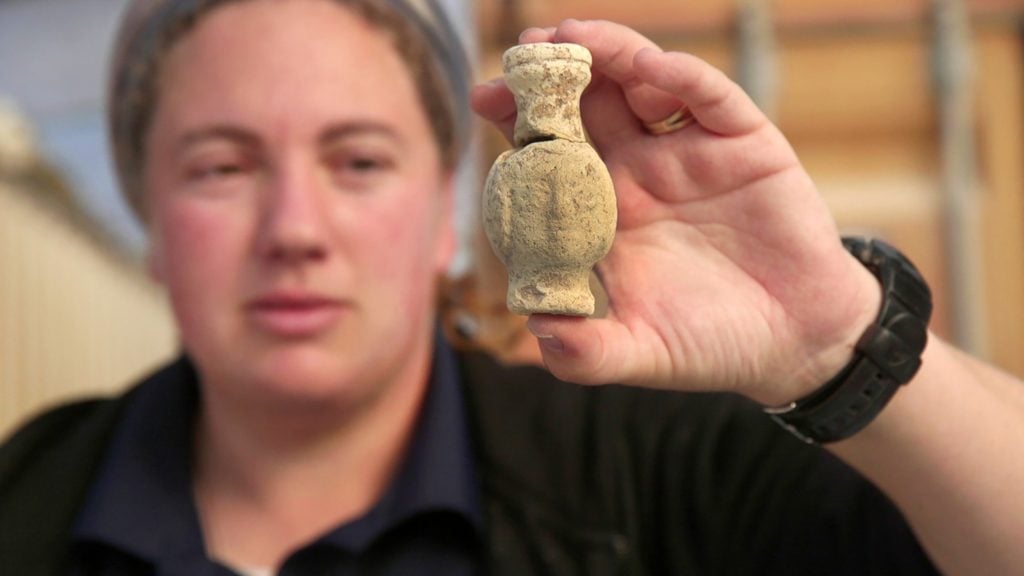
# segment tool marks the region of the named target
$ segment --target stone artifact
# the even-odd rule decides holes
[[[591,55],[586,48],[572,44],[537,43],[512,47],[502,56],[506,82],[515,97],[518,113],[514,136],[515,149],[505,152],[495,161],[485,184],[483,206],[484,227],[493,249],[509,271],[507,306],[515,314],[543,313],[586,316],[594,313],[594,297],[587,282],[592,268],[611,248],[616,226],[616,202],[611,177],[600,157],[587,141],[580,114],[580,97],[591,78]]]

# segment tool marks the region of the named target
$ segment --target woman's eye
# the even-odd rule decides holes
[[[195,176],[202,179],[232,175],[239,172],[238,166],[225,164],[205,167],[197,169],[194,173]]]
[[[354,158],[349,161],[349,167],[356,171],[363,172],[367,172],[383,168],[383,164],[378,159],[366,157],[367,158]]]
[[[340,151],[325,158],[331,172],[335,185],[341,188],[353,190],[365,190],[376,185],[392,171],[396,164],[390,155],[383,154],[349,151]]]
[[[190,168],[187,172],[188,179],[192,181],[203,181],[227,178],[242,174],[245,169],[243,163],[233,162],[224,162],[220,163],[202,164]]]
[[[259,148],[254,144],[236,141],[232,138],[215,135],[211,136],[201,136],[194,141],[187,141],[177,161],[178,176],[185,184],[205,187],[233,182],[239,177],[251,175],[260,169],[262,161]]]
[[[386,170],[393,164],[386,157],[371,155],[345,155],[334,159],[332,163],[335,170],[343,173],[347,173],[357,175],[367,175]]]

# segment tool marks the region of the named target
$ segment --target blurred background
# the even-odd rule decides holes
[[[931,283],[938,303],[934,327],[941,335],[1017,374],[1024,375],[1024,121],[1024,0],[542,0],[449,0],[448,5],[476,59],[481,80],[500,75],[500,55],[527,25],[553,25],[566,17],[611,19],[630,25],[668,49],[690,51],[720,67],[740,82],[790,139],[845,232],[865,232],[884,237],[907,251]],[[176,352],[175,335],[162,293],[147,278],[140,264],[145,240],[114,188],[103,129],[103,95],[107,55],[123,0],[0,0],[0,437],[26,415],[59,398],[121,389]],[[451,336],[463,345],[487,347],[508,362],[532,361],[536,353],[520,319],[504,313],[505,275],[480,233],[475,207],[483,173],[507,144],[493,130],[480,126],[479,151],[463,172],[460,218],[466,248],[450,279],[444,314]]]

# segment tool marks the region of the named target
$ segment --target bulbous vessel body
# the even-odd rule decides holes
[[[507,307],[516,314],[546,313],[585,316],[594,312],[594,297],[589,288],[590,271],[612,246],[617,218],[614,190],[609,172],[595,150],[587,143],[579,110],[579,97],[590,80],[591,54],[583,47],[570,44],[526,44],[509,49],[502,58],[506,80],[516,99],[518,115],[515,131],[516,149],[503,153],[495,162],[486,181],[482,209],[485,231],[495,252],[509,270]]]

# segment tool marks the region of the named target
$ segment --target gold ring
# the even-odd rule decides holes
[[[655,122],[645,123],[644,126],[649,133],[656,136],[671,133],[682,129],[697,121],[690,108],[683,106],[665,119]]]

